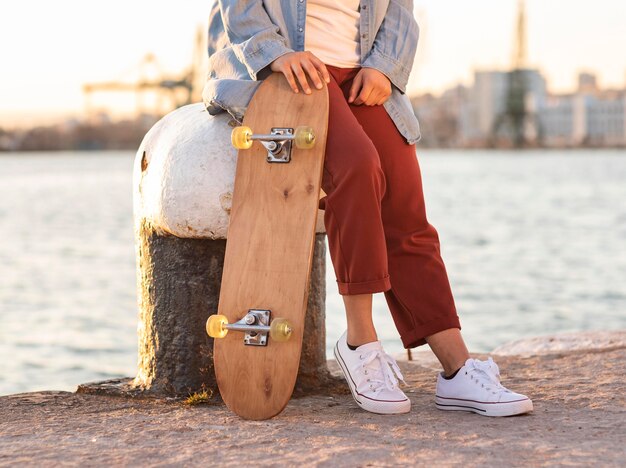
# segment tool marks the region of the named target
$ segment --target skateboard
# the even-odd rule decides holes
[[[231,135],[232,143],[238,150],[236,171],[217,314],[210,316],[206,324],[207,334],[214,338],[213,358],[216,378],[221,396],[229,409],[245,419],[259,420],[268,419],[280,413],[288,403],[294,388],[300,359],[318,210],[324,161],[328,120],[328,88],[324,81],[322,89],[312,88],[312,94],[294,93],[283,74],[275,71],[259,85],[247,108],[242,125],[234,128]]]

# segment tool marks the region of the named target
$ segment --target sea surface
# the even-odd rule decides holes
[[[618,151],[510,152],[466,151],[419,151],[429,220],[437,228],[464,335],[471,351],[486,352],[513,339],[561,332],[626,328],[626,153]],[[134,154],[130,152],[0,154],[0,395],[37,390],[74,390],[78,383],[134,375],[137,361],[135,274],[131,181]],[[331,260],[327,262],[327,353],[345,327],[343,302],[337,291]],[[375,322],[386,349],[394,354],[403,351],[382,294],[374,295]]]

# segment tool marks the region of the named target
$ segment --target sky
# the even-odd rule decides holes
[[[85,103],[82,91],[83,83],[125,79],[148,52],[155,53],[164,70],[176,74],[190,65],[196,29],[206,23],[213,0],[179,0],[174,8],[173,2],[157,2],[146,0],[54,0],[5,0],[0,17],[0,126],[10,127],[52,122],[61,118],[83,115]],[[408,90],[412,94],[428,92],[438,93],[457,83],[471,84],[473,69],[506,69],[512,61],[516,0],[414,0],[416,17],[421,27],[421,37]],[[546,74],[552,92],[567,92],[575,88],[577,72],[589,70],[598,73],[601,86],[624,88],[626,79],[626,2],[619,0],[528,0],[529,62]]]

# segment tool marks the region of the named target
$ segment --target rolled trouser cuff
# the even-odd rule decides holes
[[[455,314],[448,317],[442,317],[430,322],[423,324],[417,324],[409,333],[401,333],[401,339],[405,349],[413,348],[427,344],[426,337],[430,336],[448,329],[458,328],[460,331],[461,327],[459,317]]]
[[[385,292],[384,291],[391,289],[390,277],[388,275],[379,279],[362,282],[341,282],[337,280],[339,294],[344,295],[352,295]]]

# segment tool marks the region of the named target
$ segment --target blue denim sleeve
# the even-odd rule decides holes
[[[374,68],[385,74],[394,85],[404,94],[413,65],[419,38],[419,27],[413,15],[413,0],[390,0],[386,14],[376,35],[371,51],[360,66]]]
[[[264,8],[261,0],[218,0],[225,31],[238,60],[244,64],[253,80],[257,80],[257,74],[277,58],[294,50],[287,46],[287,39],[278,33],[279,29],[271,20]]]

